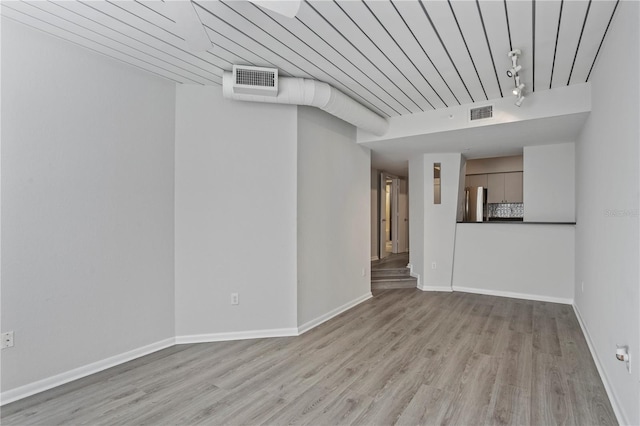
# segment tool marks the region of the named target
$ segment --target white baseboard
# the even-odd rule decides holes
[[[298,327],[298,335],[300,335],[311,329],[316,327],[323,323],[353,307],[373,297],[371,291],[335,309],[312,320],[305,323]]]
[[[22,386],[0,393],[0,406],[13,402],[110,368],[152,353],[178,344],[202,343],[263,338],[297,336],[323,323],[345,311],[371,298],[373,294],[369,292],[327,313],[296,328],[271,329],[191,335],[176,336],[99,361]]]
[[[535,295],[524,293],[504,291],[473,288],[469,287],[452,286],[453,291],[487,295],[520,299],[529,300],[548,302],[572,305],[574,300],[570,298],[563,298],[540,295]]]
[[[376,256],[371,256],[371,261],[375,261],[379,260],[379,258],[376,254]]]
[[[177,345],[178,344],[207,343],[225,341],[241,340],[262,338],[283,337],[298,336],[298,328],[284,328],[282,329],[276,329],[256,330],[233,332],[227,332],[203,334],[176,336],[175,340]]]
[[[4,405],[76,380],[132,360],[172,346],[176,343],[174,338],[170,338],[157,342],[83,366],[22,386],[0,393],[0,405]]]
[[[602,381],[618,422],[621,425],[628,425],[630,424],[624,412],[621,408],[619,401],[612,387],[610,386],[608,378],[600,361],[589,333],[584,323],[578,307],[573,303],[573,308],[586,341],[595,364],[600,377]]]
[[[410,272],[410,276],[416,278],[417,282],[417,288],[421,289],[421,279],[420,274],[415,273],[413,270],[413,265],[412,263],[408,263],[406,267],[409,268]]]
[[[451,292],[453,291],[451,287],[449,286],[418,286],[418,290],[419,289],[423,291],[444,292]]]

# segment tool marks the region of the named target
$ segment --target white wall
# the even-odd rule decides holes
[[[58,384],[50,377],[173,337],[174,333],[173,253],[174,193],[173,181],[174,84],[8,20],[2,20],[2,331],[15,331],[15,347],[2,350],[2,394],[19,389],[43,390],[32,382],[51,379],[47,384]]]
[[[575,143],[564,143],[551,145],[524,147],[524,171],[523,176],[524,222],[575,222]]]
[[[453,290],[564,303],[572,303],[574,290],[574,225],[540,225],[516,223],[504,224],[478,223],[457,223],[453,280]]]
[[[425,225],[424,213],[425,209],[425,188],[426,184],[425,171],[425,163],[422,155],[413,157],[409,161],[408,167],[409,193],[409,216],[410,220],[409,233],[409,262],[411,269],[411,274],[417,278],[417,286],[420,287],[424,276],[424,245],[425,237],[424,233]]]
[[[409,214],[411,218],[410,235],[410,261],[416,273],[420,275],[419,288],[426,290],[439,290],[450,291],[452,279],[456,222],[459,199],[460,179],[462,163],[462,156],[458,153],[450,154],[426,154],[410,159],[409,164],[409,179],[411,183],[409,189]],[[441,204],[434,204],[433,163],[441,163]]]
[[[297,115],[296,107],[224,100],[220,88],[182,85],[176,89],[176,161],[175,172],[176,204],[175,208],[176,316],[176,332],[178,336],[192,336],[181,341],[217,340],[224,333],[253,332],[280,334],[291,332],[296,326],[296,142]],[[230,305],[231,292],[239,293],[239,306]]]
[[[347,305],[354,303],[370,296],[371,180],[370,151],[355,143],[356,128],[318,109],[309,107],[298,107],[298,204],[298,279],[297,302],[298,324],[303,329]]]
[[[592,111],[576,145],[577,187],[576,270],[576,305],[595,351],[596,357],[604,373],[604,381],[612,391],[614,404],[621,416],[620,421],[627,424],[640,424],[640,340],[639,232],[638,219],[639,200],[639,160],[640,72],[639,55],[640,35],[638,24],[640,17],[640,5],[636,2],[621,2],[591,78],[593,90]],[[632,373],[628,373],[623,363],[614,358],[616,344],[629,344],[631,353]]]

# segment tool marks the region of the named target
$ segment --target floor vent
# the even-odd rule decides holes
[[[267,96],[277,96],[278,92],[278,69],[255,67],[233,65],[233,93]]]
[[[489,106],[484,106],[470,109],[470,113],[469,117],[470,121],[480,120],[484,119],[493,118],[493,105],[487,105]]]

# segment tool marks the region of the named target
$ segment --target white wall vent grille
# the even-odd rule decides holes
[[[472,121],[486,119],[493,117],[493,105],[484,106],[475,108],[471,108],[470,111],[469,120]]]
[[[277,96],[278,90],[278,69],[233,65],[233,92],[239,94],[245,94],[267,96]]]

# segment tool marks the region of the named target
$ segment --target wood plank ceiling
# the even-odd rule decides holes
[[[383,116],[389,117],[510,96],[515,82],[505,74],[511,63],[507,53],[514,48],[522,49],[520,77],[525,85],[524,94],[588,81],[608,29],[613,19],[619,0],[501,0],[439,0],[343,1],[305,0],[295,18],[286,18],[243,0],[195,0],[195,8],[213,44],[207,52],[190,52],[175,28],[175,22],[165,13],[163,0],[95,0],[91,1],[2,1],[2,15],[179,83],[210,85],[220,85],[223,70],[230,70],[234,63],[278,68],[282,75],[317,79],[327,82]]]

